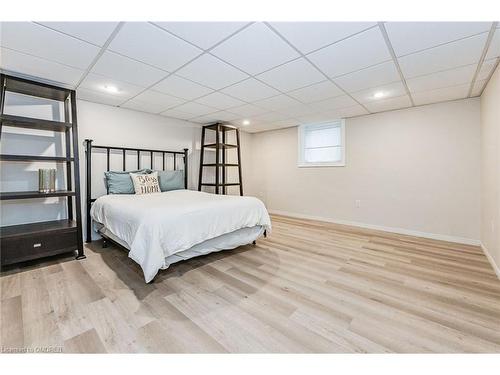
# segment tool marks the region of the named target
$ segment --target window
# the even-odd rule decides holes
[[[304,167],[333,166],[345,166],[345,124],[343,119],[338,121],[321,124],[301,125],[298,129],[299,148],[298,167]]]

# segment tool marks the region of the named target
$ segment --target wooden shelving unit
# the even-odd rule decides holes
[[[42,130],[64,132],[71,128],[71,123],[47,120],[11,115],[2,114],[0,117],[0,121],[2,125],[14,127],[27,128]]]
[[[35,234],[43,231],[44,233],[53,232],[57,232],[64,231],[69,232],[73,231],[76,227],[76,222],[73,220],[69,220],[65,219],[63,220],[59,220],[26,224],[3,227],[2,234],[2,238],[18,238],[28,234]]]
[[[0,154],[0,161],[23,162],[34,162],[38,161],[43,162],[69,162],[74,161],[74,157],[55,157],[47,156],[25,155],[14,155]]]
[[[85,259],[82,236],[80,188],[76,99],[76,92],[72,90],[16,77],[0,74],[0,138],[1,140],[3,127],[15,127],[60,132],[64,132],[66,147],[64,156],[23,155],[0,154],[0,161],[7,162],[53,162],[66,164],[66,189],[48,193],[41,193],[37,191],[26,191],[0,192],[0,200],[44,199],[50,197],[67,197],[67,219],[47,221],[0,227],[0,257],[2,266],[57,254],[76,251],[76,259]],[[6,92],[10,92],[64,102],[64,121],[54,121],[13,115],[4,113],[5,99]]]
[[[74,191],[60,190],[53,191],[55,192],[42,193],[38,191],[27,191],[5,192],[0,192],[0,200],[24,199],[42,198],[53,197],[73,197],[77,194]]]
[[[237,167],[240,165],[235,163],[228,164],[230,163],[220,163],[219,166],[222,167]],[[203,164],[203,166],[210,167],[214,167],[218,165],[214,163],[210,163],[208,164]]]
[[[207,144],[203,147],[207,148],[211,148],[216,149],[214,148],[224,149],[228,149],[237,148],[238,146],[239,145],[230,144],[220,143],[218,144]]]
[[[199,180],[198,189],[200,192],[203,186],[211,187],[215,187],[215,194],[226,194],[226,187],[233,186],[239,186],[239,190],[241,197],[243,194],[240,145],[239,129],[235,126],[217,123],[213,124],[207,125],[202,128]],[[215,172],[215,183],[209,183],[203,182],[203,170],[208,167],[214,168]],[[238,182],[227,182],[227,167],[234,167],[238,168]],[[204,163],[204,156],[206,148],[215,150],[215,163]],[[227,156],[226,152],[234,148],[237,152],[237,163],[226,163]],[[215,131],[215,143],[205,144],[206,130]],[[236,144],[232,144],[226,143],[227,135],[229,131],[234,131],[236,135]]]
[[[205,186],[213,186],[211,187],[220,186],[222,187],[227,186],[238,186],[241,184],[239,183],[219,183],[218,185],[214,183],[203,183],[200,185]]]

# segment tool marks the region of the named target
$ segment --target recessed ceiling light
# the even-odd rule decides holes
[[[249,125],[250,125],[250,121],[248,120],[244,120],[243,119],[242,124],[246,126]]]
[[[114,94],[119,92],[119,89],[117,87],[110,85],[104,85],[104,90],[108,91],[110,93],[114,93]]]
[[[384,97],[385,95],[385,93],[383,92],[377,92],[374,94],[374,98],[378,99]]]

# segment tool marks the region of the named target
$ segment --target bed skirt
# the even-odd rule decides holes
[[[265,231],[265,226],[253,226],[255,227],[244,228],[207,240],[188,249],[169,256],[165,258],[165,266],[161,269],[166,269],[172,264],[188,259],[218,251],[234,249],[240,246],[249,244],[258,239]],[[109,239],[126,249],[130,250],[129,244],[119,238],[103,225],[99,223],[94,223],[94,226],[97,232],[104,237]]]

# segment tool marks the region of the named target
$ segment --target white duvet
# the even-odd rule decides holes
[[[258,198],[210,194],[202,192],[187,190],[176,190],[167,192],[139,195],[108,195],[100,197],[94,202],[91,211],[92,219],[102,224],[116,236],[127,243],[130,249],[129,256],[141,266],[146,282],[150,282],[161,268],[166,268],[165,258],[169,256],[188,249],[204,241],[244,228],[262,226],[268,230],[271,228],[270,218],[264,205]]]

